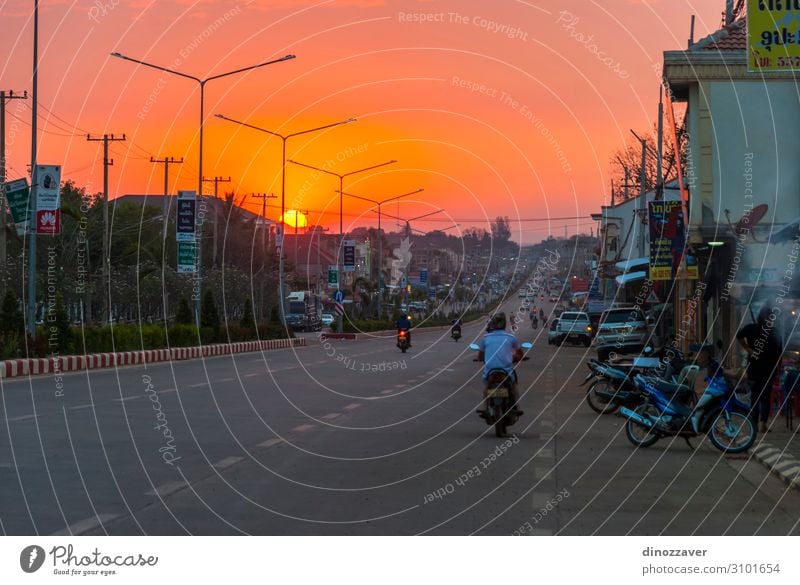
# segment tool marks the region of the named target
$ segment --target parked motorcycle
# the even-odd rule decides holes
[[[644,356],[637,356],[630,361],[613,363],[603,362],[593,359],[587,363],[591,373],[581,382],[581,386],[593,380],[587,391],[586,399],[591,409],[600,414],[612,414],[622,406],[632,408],[642,402],[643,398],[641,391],[633,383],[634,376],[638,374],[653,376],[680,383],[693,372],[684,369],[687,363],[682,353],[676,349],[671,349],[669,355],[665,355],[663,349],[655,353],[649,345],[644,351]]]
[[[402,353],[406,353],[406,352],[410,345],[409,342],[409,332],[404,329],[400,329],[397,334],[397,347],[401,349]]]
[[[504,437],[508,426],[512,426],[518,419],[511,396],[517,394],[514,392],[516,383],[514,377],[503,370],[497,369],[489,371],[485,384],[484,395],[484,411],[482,415],[488,425],[494,425],[496,437]],[[523,342],[520,347],[527,350],[532,348],[533,344],[529,342]],[[473,343],[469,345],[470,349],[480,350],[479,346]],[[527,361],[530,357],[524,356],[521,361]],[[479,361],[476,357],[475,361]]]
[[[657,378],[635,375],[634,382],[646,399],[632,410],[623,406],[618,412],[628,420],[626,424],[626,434],[630,442],[638,447],[649,447],[661,438],[669,436],[680,436],[688,440],[693,437],[707,435],[714,446],[725,453],[740,453],[750,449],[756,438],[756,428],[748,414],[749,406],[738,399],[734,391],[735,385],[728,383],[719,364],[712,361],[708,371],[715,373],[705,379],[707,384],[703,394],[695,403],[695,394],[689,386],[676,384]]]

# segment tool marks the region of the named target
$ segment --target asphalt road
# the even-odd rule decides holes
[[[705,535],[800,534],[800,493],[788,489],[753,460],[725,458],[705,443],[693,451],[681,440],[636,451],[625,438],[621,417],[595,415],[583,401],[584,347],[548,347],[544,329],[532,330],[526,320],[518,336],[537,344],[519,369],[525,414],[509,439],[499,439],[475,413],[481,397],[480,366],[466,345],[482,332],[478,324],[465,327],[462,341],[455,343],[443,332],[414,332],[414,348],[402,355],[391,338],[320,343],[312,338],[309,347],[64,375],[61,381],[48,376],[2,382],[0,413],[0,532],[7,534],[267,534],[271,535],[384,534],[508,534],[549,535],[692,534]],[[510,312],[519,306],[515,299],[506,306]]]

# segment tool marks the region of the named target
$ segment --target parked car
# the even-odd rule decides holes
[[[651,332],[647,320],[639,307],[619,307],[609,309],[603,312],[600,319],[596,337],[594,342],[598,353],[598,358],[603,361],[607,359],[610,353],[625,354],[633,354],[640,353],[648,342]]]
[[[321,321],[324,326],[328,326],[332,325],[335,321],[335,316],[331,313],[327,312],[323,312],[321,316]]]
[[[576,343],[582,343],[588,348],[591,343],[593,330],[590,319],[587,313],[580,311],[564,311],[559,317],[555,342],[556,344],[560,345],[568,341]]]
[[[558,332],[557,328],[559,320],[558,318],[554,318],[551,322],[549,327],[548,334],[548,344],[554,344],[557,336]]]

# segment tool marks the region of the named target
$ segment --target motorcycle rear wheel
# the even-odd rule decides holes
[[[720,411],[713,421],[708,431],[708,436],[711,442],[716,448],[725,453],[735,454],[745,452],[753,445],[757,437],[755,426],[750,418],[746,414],[739,412],[730,412],[730,423],[725,418],[724,411]]]
[[[647,428],[642,426],[628,418],[626,426],[626,435],[629,441],[634,445],[638,447],[649,447],[656,443],[660,438],[660,434],[651,427]],[[645,403],[637,406],[632,410],[638,414],[644,416],[650,415],[655,417],[659,416],[656,408],[649,404]]]
[[[587,390],[586,400],[592,410],[599,414],[612,414],[618,410],[620,405],[596,394],[598,388],[613,394],[614,391],[610,383],[606,380],[597,380],[591,384]]]
[[[506,435],[506,430],[505,417],[501,417],[495,424],[495,429],[496,437],[501,438]]]

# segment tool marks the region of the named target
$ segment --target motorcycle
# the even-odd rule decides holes
[[[514,389],[516,384],[515,377],[500,369],[495,369],[488,372],[484,393],[484,413],[479,412],[489,426],[494,425],[496,437],[504,437],[508,426],[512,426],[518,419],[512,400],[512,394],[515,395]],[[531,342],[523,342],[520,347],[527,350],[534,348]],[[479,346],[473,343],[469,345],[470,349],[480,350]],[[521,361],[527,361],[530,357],[524,356]],[[473,361],[479,361],[476,357]]]
[[[401,349],[402,353],[406,353],[406,352],[410,345],[409,342],[409,334],[408,330],[402,329],[398,331],[397,338],[397,347]]]
[[[638,374],[653,376],[681,383],[700,369],[696,366],[685,369],[687,363],[682,353],[677,350],[672,350],[669,360],[654,356],[652,348],[648,346],[644,351],[644,357],[638,355],[631,362],[610,364],[593,359],[587,362],[590,372],[579,386],[583,386],[593,379],[587,390],[586,400],[591,409],[600,414],[613,414],[622,406],[634,407],[643,401],[642,392],[633,383],[634,376]],[[676,379],[675,372],[681,372]]]
[[[451,336],[454,341],[458,342],[461,337],[461,328],[459,327],[453,327],[451,330]]]
[[[747,451],[757,439],[755,426],[749,415],[749,406],[736,397],[735,385],[728,383],[719,364],[712,361],[709,370],[715,374],[706,378],[707,385],[701,397],[695,401],[695,394],[689,386],[672,383],[661,379],[636,375],[633,380],[646,399],[632,410],[623,406],[618,412],[627,419],[626,434],[630,442],[638,447],[649,447],[663,437],[672,436],[682,436],[691,447],[688,439],[706,434],[713,445],[722,452],[732,454]]]

